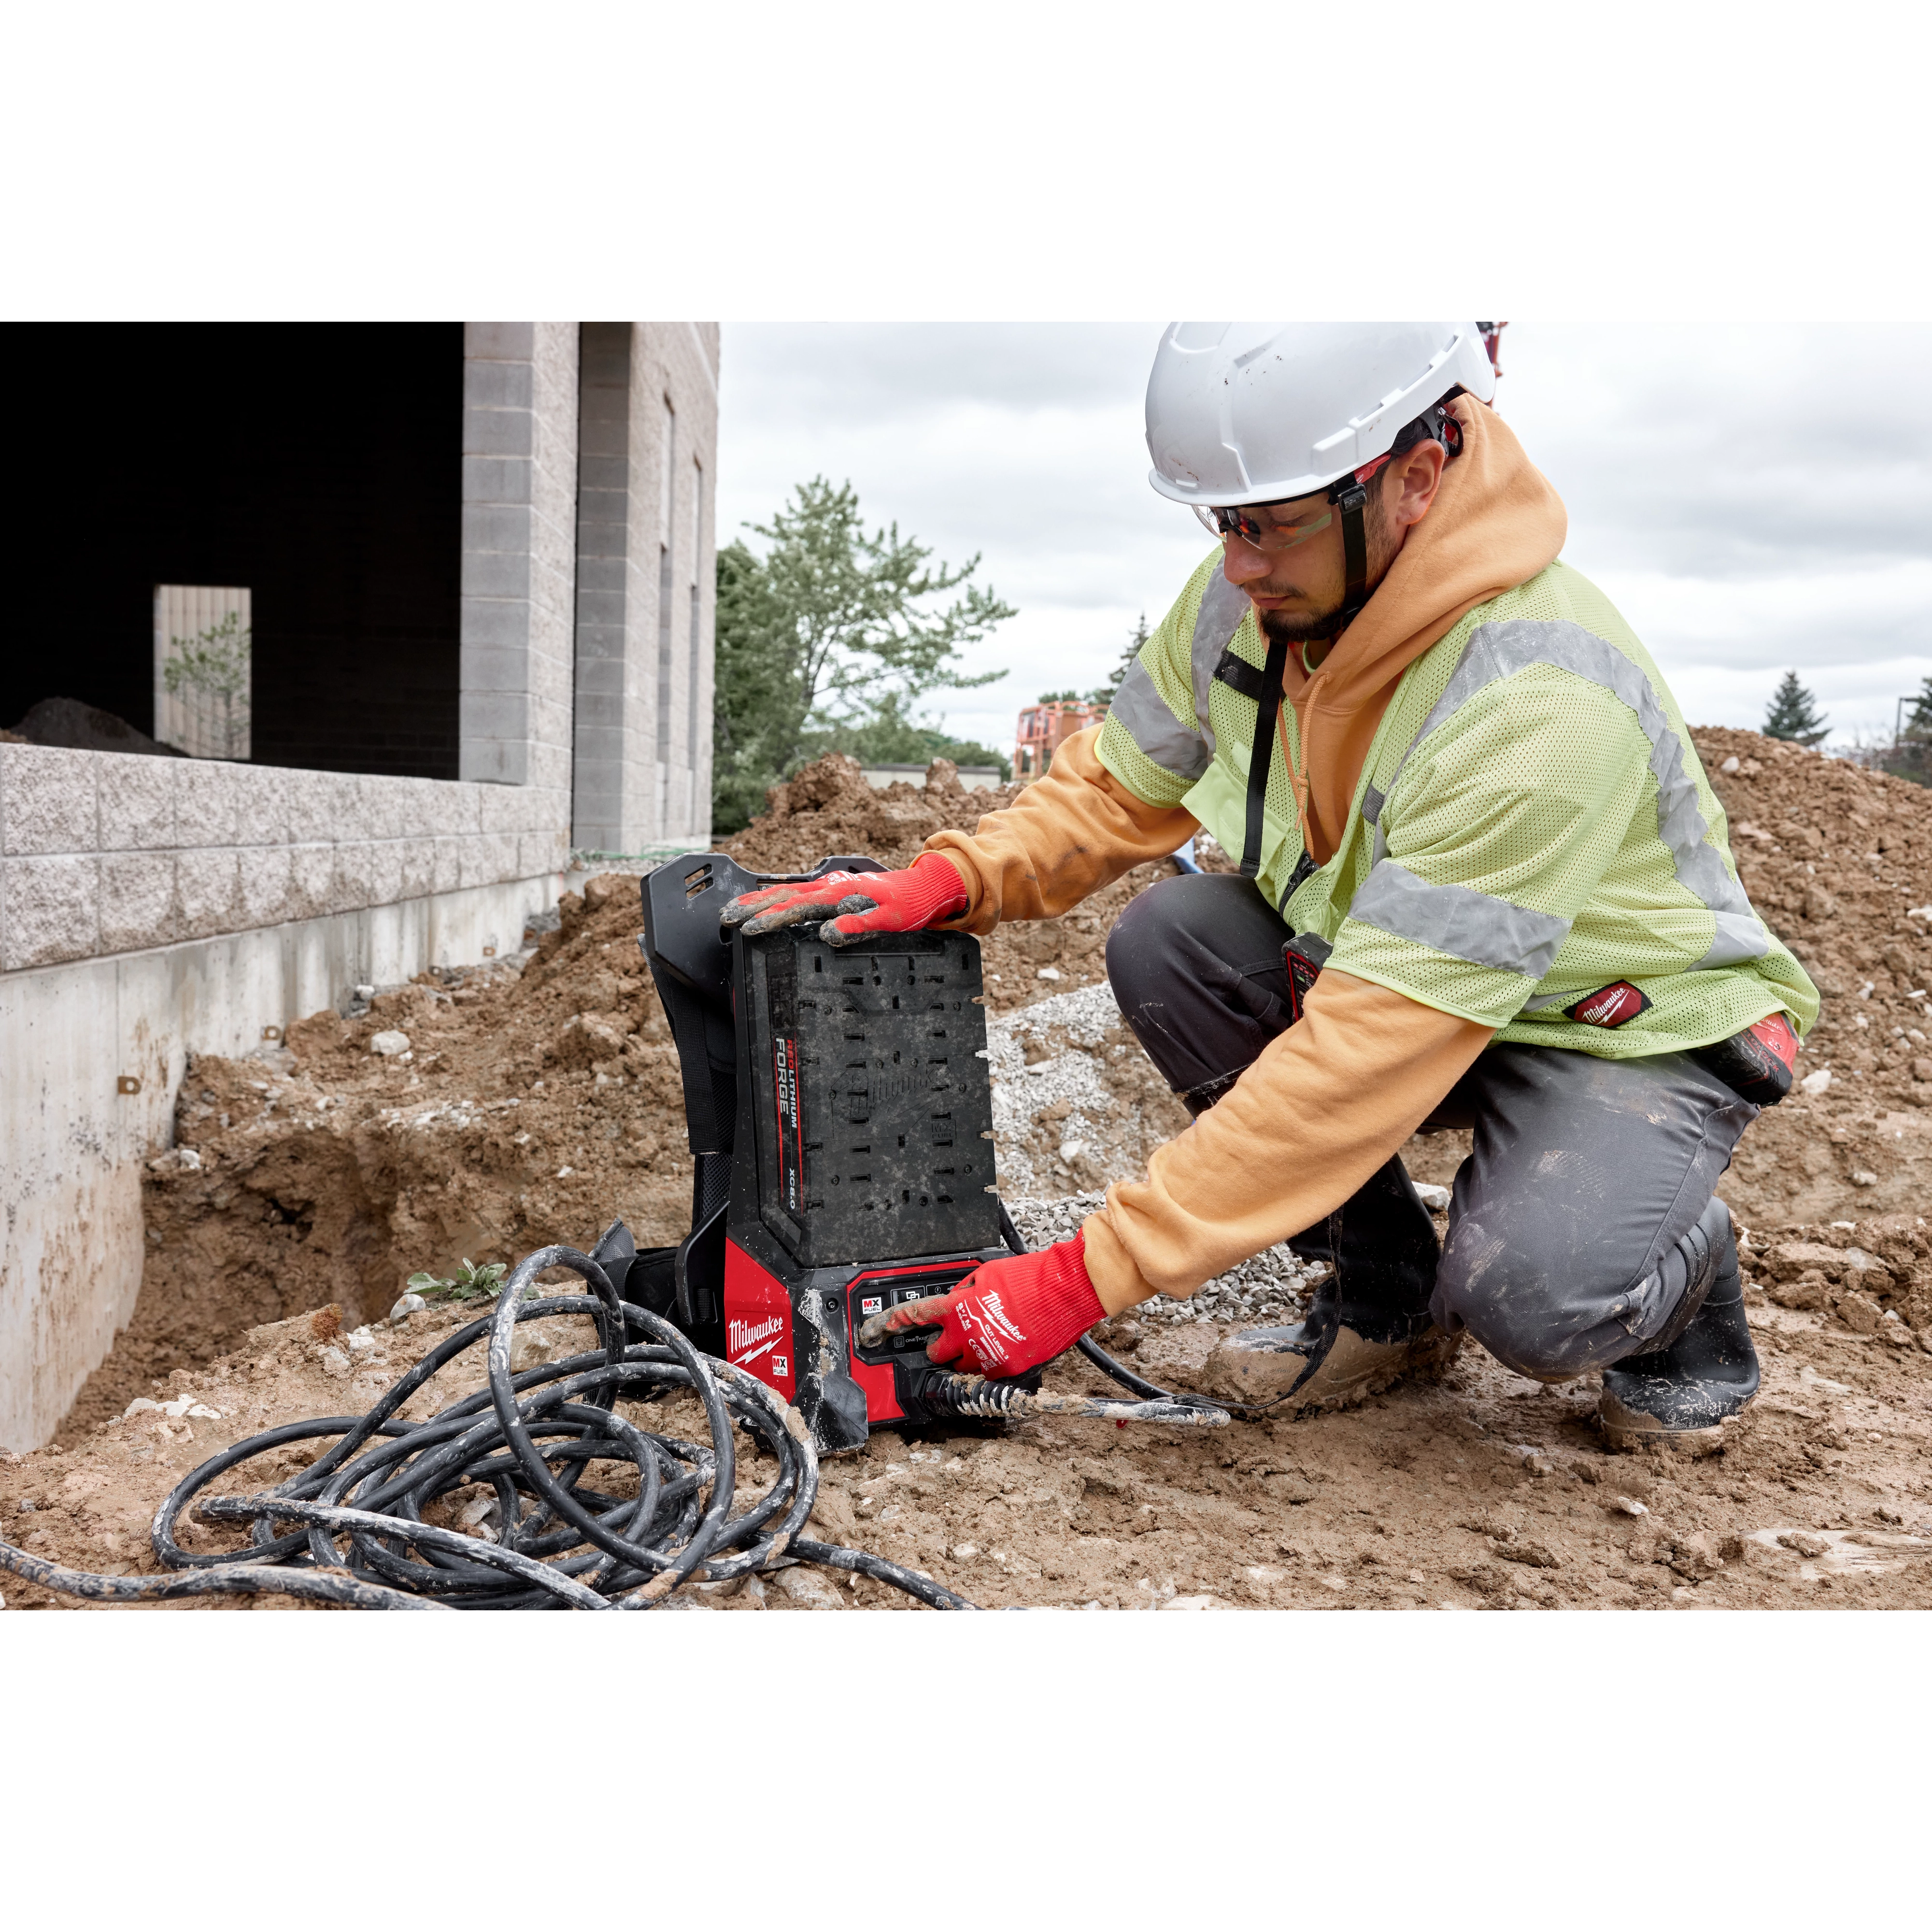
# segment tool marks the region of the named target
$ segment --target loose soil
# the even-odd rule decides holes
[[[1932,1605],[1932,1050],[1922,1010],[1932,979],[1932,794],[1744,732],[1697,731],[1751,898],[1818,980],[1826,1012],[1799,1066],[1811,1084],[1752,1126],[1722,1191],[1745,1228],[1750,1317],[1765,1366],[1765,1393],[1718,1456],[1610,1455],[1592,1426],[1590,1381],[1547,1390],[1466,1346],[1447,1372],[1315,1420],[1248,1420],[1204,1432],[1039,1423],[878,1435],[864,1453],[828,1464],[818,1520],[826,1532],[926,1569],[983,1604],[1115,1606]],[[196,1059],[183,1084],[174,1147],[152,1160],[145,1190],[149,1255],[137,1314],[47,1450],[0,1460],[0,1534],[80,1568],[148,1570],[146,1524],[178,1475],[237,1437],[296,1418],[362,1408],[464,1312],[430,1310],[394,1330],[380,1322],[412,1270],[515,1257],[553,1239],[584,1245],[616,1215],[650,1244],[684,1231],[690,1181],[674,1049],[638,953],[635,878],[604,874],[562,900],[557,925],[514,958],[472,972],[435,974],[290,1026],[286,1046],[244,1060]],[[1144,866],[1064,920],[999,930],[986,944],[998,1153],[1005,1190],[1043,1239],[1184,1122],[1120,1022],[1102,982],[1105,933],[1128,898],[1172,868]],[[904,862],[941,825],[968,826],[1011,794],[965,794],[942,766],[927,788],[871,791],[849,761],[828,760],[772,794],[770,812],[724,849],[758,870],[798,870],[835,851]],[[1252,1262],[1186,1306],[1136,1312],[1102,1336],[1145,1374],[1186,1384],[1232,1328],[1292,1312],[1309,1279],[1280,1253]],[[692,1602],[720,1610],[902,1603],[799,1568]],[[1445,1133],[1404,1150],[1419,1181],[1448,1183],[1467,1138]],[[1049,1371],[1048,1388],[1102,1389],[1076,1357]],[[142,1395],[219,1414],[124,1408]],[[50,1600],[9,1580],[9,1604]],[[661,1408],[647,1426],[692,1432]]]

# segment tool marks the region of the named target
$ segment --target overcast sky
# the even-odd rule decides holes
[[[1924,380],[1932,328],[1542,324],[1529,320],[1508,329],[1498,406],[1568,505],[1567,558],[1608,592],[1654,655],[1692,722],[1756,726],[1781,671],[1795,667],[1828,715],[1835,741],[1889,728],[1895,699],[1932,672],[1932,386]],[[1157,622],[1206,548],[1192,516],[1148,488],[1142,402],[1160,323],[724,325],[718,517],[721,542],[770,514],[794,482],[815,474],[854,482],[869,519],[893,520],[951,562],[981,553],[980,576],[1019,612],[976,651],[972,668],[1006,670],[1000,682],[932,701],[955,734],[1010,748],[1017,710],[1046,690],[1100,682],[1140,612]]]

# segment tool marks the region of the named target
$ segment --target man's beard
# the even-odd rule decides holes
[[[1292,646],[1332,640],[1343,631],[1343,602],[1340,600],[1328,612],[1256,611],[1258,626],[1266,639]],[[1370,596],[1394,558],[1394,549],[1378,494],[1372,494],[1365,523],[1367,578]],[[1292,595],[1294,591],[1274,592],[1259,585],[1262,595]]]
[[[1272,643],[1282,643],[1291,646],[1333,640],[1342,628],[1340,606],[1328,614],[1299,614],[1280,610],[1256,613],[1258,623],[1264,637]]]

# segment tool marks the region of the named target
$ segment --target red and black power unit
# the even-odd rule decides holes
[[[692,1232],[675,1250],[638,1257],[624,1292],[676,1322],[698,1346],[760,1377],[798,1408],[823,1454],[862,1447],[872,1426],[918,1424],[958,1412],[943,1397],[952,1373],[926,1360],[927,1329],[874,1348],[856,1339],[863,1322],[893,1305],[946,1292],[981,1262],[1022,1247],[997,1195],[980,946],[970,934],[923,930],[827,946],[816,922],[749,939],[719,926],[720,910],[736,896],[787,878],[751,873],[715,851],[662,863],[642,880],[645,932],[640,942],[678,1047],[694,1172]],[[868,857],[831,857],[798,878],[886,869]],[[1018,1385],[1037,1388],[1037,1370]]]

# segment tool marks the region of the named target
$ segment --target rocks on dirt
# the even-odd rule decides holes
[[[1857,1334],[1896,1339],[1902,1347],[1932,1326],[1932,1244],[1918,1216],[1900,1214],[1770,1232],[1756,1230],[1741,1250],[1741,1258],[1753,1271],[1770,1300],[1789,1310],[1827,1314]]]
[[[774,1594],[782,1601],[783,1607],[820,1610],[836,1610],[847,1608],[846,1601],[821,1571],[801,1566],[781,1569],[765,1580],[767,1602]]]

